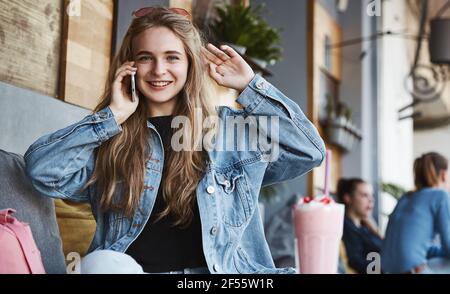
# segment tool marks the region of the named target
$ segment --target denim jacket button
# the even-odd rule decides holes
[[[230,187],[231,183],[230,185],[230,181],[226,180],[225,182],[225,186],[228,187]]]
[[[99,114],[98,114],[101,119],[103,119],[107,118],[107,113],[103,112],[99,112]]]
[[[213,266],[213,270],[216,272],[220,271],[219,270],[219,268],[218,264],[214,264]]]
[[[215,190],[213,186],[208,186],[207,189],[206,188],[208,194],[212,194],[216,191]]]
[[[215,235],[217,232],[217,227],[215,226],[213,226],[210,231],[211,236],[212,235]]]
[[[262,89],[264,89],[264,82],[260,82],[256,84],[256,87],[261,90]]]

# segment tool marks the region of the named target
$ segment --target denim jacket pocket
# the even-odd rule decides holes
[[[252,209],[252,203],[246,181],[244,174],[234,172],[225,173],[215,172],[215,178],[220,191],[219,195],[223,214],[223,221],[228,225],[236,227],[240,227],[249,219]]]

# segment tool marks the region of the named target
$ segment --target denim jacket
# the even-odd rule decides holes
[[[324,144],[313,124],[305,116],[299,106],[257,74],[236,100],[243,108],[238,110],[227,107],[218,108],[219,119],[224,121],[232,117],[277,117],[279,129],[278,143],[279,149],[276,160],[267,160],[262,149],[233,151],[208,150],[209,162],[202,178],[197,187],[197,201],[201,221],[203,250],[210,273],[295,273],[293,268],[276,269],[264,233],[263,225],[258,207],[258,197],[262,186],[295,178],[304,174],[320,164],[324,157]],[[99,209],[98,197],[93,186],[80,192],[92,174],[95,164],[95,148],[122,131],[108,107],[70,126],[40,138],[30,146],[25,155],[27,172],[35,188],[42,193],[51,197],[83,202],[90,202],[97,226],[89,251],[107,249],[124,252],[142,231],[151,214],[161,179],[164,156],[161,140],[153,125],[147,121],[151,134],[149,143],[152,149],[151,155],[148,159],[145,180],[145,189],[141,197],[138,208],[131,219],[114,212],[104,212]],[[226,124],[221,123],[216,133],[219,138],[226,130]]]

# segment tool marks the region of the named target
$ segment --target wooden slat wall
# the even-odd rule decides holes
[[[61,42],[60,36],[61,34],[62,1],[58,0],[0,0],[0,80],[21,87],[27,88],[50,96],[57,97],[58,89],[59,59],[60,46]]]
[[[170,0],[169,2],[169,6],[172,7],[182,8],[186,10],[192,15],[192,0]]]
[[[327,71],[332,77],[339,81],[342,79],[341,61],[341,48],[336,48],[331,51],[331,70],[327,70],[325,64],[325,50],[324,52],[325,37],[328,36],[331,44],[336,44],[341,42],[342,36],[341,28],[328,12],[322,6],[318,1],[315,1],[314,16],[313,51],[314,70],[313,74],[314,80],[313,88],[314,94],[314,109],[312,118],[315,124],[318,125],[319,117],[319,97],[318,99],[320,83],[320,70],[323,69]]]
[[[321,127],[319,121],[319,99],[320,77],[320,71],[325,68],[325,55],[324,48],[325,36],[329,36],[331,44],[336,44],[342,42],[342,31],[338,24],[321,5],[317,0],[309,1],[309,9],[308,14],[310,18],[308,21],[309,30],[308,44],[309,42],[308,57],[309,62],[308,69],[308,74],[309,78],[308,85],[309,91],[308,95],[309,113],[309,117],[317,128],[322,137],[325,138],[324,131]],[[337,182],[342,174],[342,152],[334,146],[329,144],[328,145],[325,139],[326,147],[331,150],[333,154],[332,158],[331,182],[330,189],[335,192]],[[318,194],[321,188],[323,190],[325,170],[325,163],[322,166],[313,170],[309,177],[308,194],[313,195]],[[331,69],[327,72],[337,80],[340,81],[342,77],[342,59],[341,50],[338,48],[331,51]]]
[[[111,59],[111,46],[113,30],[113,22],[114,0],[90,0],[88,1],[80,1],[81,5],[80,16],[69,16],[65,13],[65,25],[67,28],[63,43],[61,85],[61,95],[64,101],[78,105],[92,110],[97,104],[103,92],[108,72]]]

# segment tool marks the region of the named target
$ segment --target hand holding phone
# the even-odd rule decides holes
[[[111,95],[111,101],[109,106],[114,115],[115,118],[118,123],[121,124],[127,120],[136,110],[138,106],[139,102],[139,96],[136,87],[136,77],[137,67],[134,66],[135,62],[131,61],[127,61],[121,66],[116,70],[115,77],[111,87],[112,88]],[[124,78],[129,79],[127,82]]]

